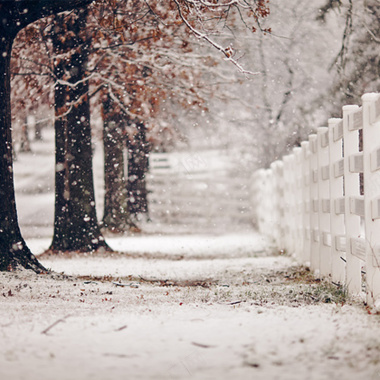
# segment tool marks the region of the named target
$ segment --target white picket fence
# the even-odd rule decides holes
[[[294,254],[299,262],[308,265],[316,275],[346,286],[350,294],[358,294],[365,291],[368,304],[380,307],[380,94],[363,94],[361,106],[344,106],[342,119],[328,119],[328,127],[321,127],[289,155],[285,156],[282,161],[274,161],[268,169],[261,169],[254,173],[254,189],[257,224],[260,232],[271,238],[278,249],[282,249]],[[363,179],[361,192],[360,172]]]

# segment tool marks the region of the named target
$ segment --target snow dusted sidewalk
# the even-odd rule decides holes
[[[58,273],[63,272],[70,277],[59,275],[37,275],[25,272],[13,274],[0,273],[0,380],[22,380],[203,379],[380,379],[380,317],[367,312],[359,301],[345,299],[343,292],[332,286],[314,281],[308,272],[298,267],[290,257],[268,255],[264,241],[255,234],[222,236],[148,236],[109,239],[110,245],[122,254],[66,257],[41,257],[42,264]],[[35,252],[42,251],[49,241],[36,240],[28,242]]]

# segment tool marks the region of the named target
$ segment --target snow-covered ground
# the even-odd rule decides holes
[[[249,235],[216,237],[200,235],[186,236],[168,236],[110,239],[113,248],[125,248],[122,254],[63,257],[39,257],[45,266],[70,276],[37,275],[30,273],[0,273],[0,379],[55,380],[153,379],[380,379],[380,317],[369,314],[359,302],[351,301],[342,304],[329,287],[310,280],[310,275],[298,280],[299,269],[290,257],[267,255],[262,237],[253,233]]]
[[[27,271],[18,273],[0,273],[0,380],[103,380],[126,379],[316,379],[380,379],[380,316],[368,312],[360,300],[345,298],[344,293],[333,285],[318,282],[305,270],[297,265],[291,257],[273,254],[264,238],[253,231],[223,235],[199,234],[176,235],[173,231],[161,230],[161,234],[118,237],[108,237],[107,241],[118,253],[89,255],[51,256],[39,255],[41,262],[57,274],[51,275],[36,275]],[[41,254],[50,244],[53,200],[51,188],[54,165],[51,154],[43,155],[20,156],[15,166],[18,210],[27,242],[35,254]],[[36,180],[32,169],[37,168],[40,176]],[[46,152],[42,142],[40,153]]]

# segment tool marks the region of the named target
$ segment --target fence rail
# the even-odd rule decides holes
[[[380,306],[380,94],[364,94],[362,98],[362,106],[344,106],[341,119],[328,119],[328,127],[321,127],[290,154],[272,163],[269,169],[261,169],[254,173],[254,187],[257,224],[260,232],[270,237],[278,249],[282,249],[295,254],[298,261],[310,265],[311,270],[319,276],[346,286],[350,293],[357,294],[365,291],[368,304]]]

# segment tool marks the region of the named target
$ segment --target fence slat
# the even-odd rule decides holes
[[[355,196],[357,197],[349,197],[350,205],[350,213],[358,216],[363,217],[365,216],[364,197],[360,196]]]
[[[330,135],[330,141],[335,141],[333,142],[341,141],[343,137],[343,123],[342,119],[329,119],[332,120],[337,120],[337,122],[334,122],[333,127],[333,131],[332,136]],[[332,140],[331,138],[332,137]]]
[[[334,240],[335,243],[335,247],[338,254],[346,251],[346,236],[344,235],[337,235]],[[344,257],[339,256],[340,261],[344,263],[345,260]],[[342,281],[342,284],[344,284],[344,271],[343,269],[343,273],[341,281]],[[344,265],[341,266],[344,268]]]
[[[341,198],[337,198],[333,199],[334,201],[335,206],[334,209],[336,215],[344,215],[345,213],[345,198],[343,197]],[[344,225],[344,218],[343,220],[343,227]],[[343,188],[343,185],[342,186]]]
[[[380,148],[376,148],[375,150],[370,153],[370,169],[371,171],[375,171],[380,169]]]
[[[348,116],[349,118],[349,130],[352,131],[362,129],[363,125],[363,113],[362,108],[359,108],[353,112]]]
[[[349,160],[349,169],[351,173],[363,173],[363,154],[364,153],[360,152],[356,154],[350,155]]]
[[[333,177],[338,178],[338,177],[342,177],[344,174],[344,159],[342,158],[332,164],[334,165]]]
[[[365,243],[365,239],[363,238],[352,238],[350,239],[351,243],[351,254],[362,260],[365,260],[366,252]]]

